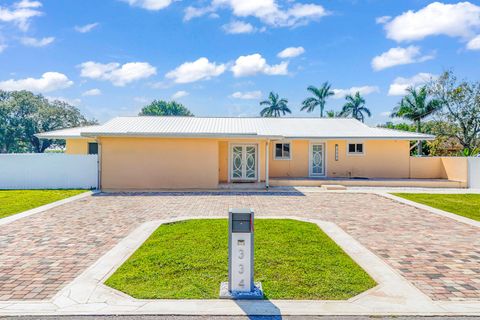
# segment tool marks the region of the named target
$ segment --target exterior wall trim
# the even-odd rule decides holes
[[[361,157],[366,155],[366,144],[364,140],[346,140],[346,148],[345,152],[347,157],[353,156],[351,157]],[[363,152],[361,153],[350,153],[349,150],[349,144],[362,144],[363,146]]]
[[[274,140],[272,144],[272,159],[275,161],[292,161],[293,159],[293,145],[292,140]],[[275,148],[276,144],[290,144],[290,156],[288,159],[284,158],[277,158],[275,152]]]

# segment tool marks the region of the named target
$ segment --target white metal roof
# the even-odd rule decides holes
[[[102,125],[89,127],[62,130],[68,135],[77,134],[84,137],[108,136],[151,137],[215,137],[219,138],[228,137],[251,138],[298,139],[302,138],[315,139],[364,139],[428,140],[436,138],[430,135],[387,129],[370,127],[354,119],[342,118],[255,118],[211,117],[154,117],[142,116],[140,117],[117,117]],[[61,131],[39,134],[40,138],[50,138],[54,135],[57,139]]]
[[[37,137],[43,139],[63,139],[82,138],[81,133],[83,130],[92,129],[98,126],[85,126],[83,127],[79,127],[63,129],[52,131],[40,133],[36,134]]]

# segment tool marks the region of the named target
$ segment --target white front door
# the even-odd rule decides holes
[[[312,143],[310,149],[310,175],[313,176],[325,176],[325,144],[323,143]]]
[[[231,145],[231,179],[236,181],[247,180],[257,180],[257,145]]]

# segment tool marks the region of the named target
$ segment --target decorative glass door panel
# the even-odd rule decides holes
[[[231,176],[232,180],[257,180],[257,147],[254,145],[233,145],[231,151]]]
[[[324,144],[312,144],[311,147],[311,167],[310,165],[311,171],[311,175],[316,176],[322,176],[325,174],[324,167]]]

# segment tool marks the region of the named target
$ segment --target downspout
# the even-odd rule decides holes
[[[266,152],[265,169],[265,181],[266,189],[270,188],[269,187],[269,144],[270,140],[267,140],[266,145]]]
[[[98,147],[97,162],[98,169],[97,167],[98,172],[97,183],[97,190],[100,191],[101,191],[102,187],[101,181],[102,173],[102,148],[100,140],[97,137],[96,139]]]

